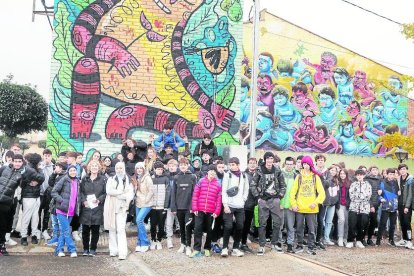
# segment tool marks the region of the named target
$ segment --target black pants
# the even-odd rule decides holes
[[[223,225],[223,218],[224,208],[223,205],[220,214],[215,220],[215,224],[211,234],[211,240],[213,243],[217,243],[219,239],[223,236],[223,230],[224,232]]]
[[[8,223],[8,219],[10,211],[10,207],[6,205],[0,205],[0,245],[4,244],[6,241],[5,236],[7,232]]]
[[[370,212],[369,217],[369,221],[368,225],[367,236],[368,240],[371,240],[375,232],[375,228],[378,227],[378,221],[377,217],[378,213],[377,214],[378,208],[379,207],[375,207],[375,212]]]
[[[244,224],[241,241],[242,245],[245,245],[247,242],[247,238],[250,231],[251,225],[254,215],[254,210],[250,210],[246,209],[244,210],[245,214],[245,217]]]
[[[40,200],[39,215],[39,220],[38,229],[42,232],[48,229],[50,214],[50,210],[49,212],[50,206],[51,197],[50,195],[46,190],[44,196],[40,196]],[[43,220],[41,215],[43,210]]]
[[[354,242],[356,237],[356,240],[362,242],[365,236],[365,232],[369,219],[369,215],[367,214],[357,214],[356,212],[350,211],[348,217],[348,223],[349,227],[348,234],[348,242]]]
[[[317,223],[316,238],[316,242],[320,242],[321,239],[324,234],[324,218],[326,211],[326,206],[320,204],[318,207],[319,207],[319,212],[317,215]]]
[[[212,214],[208,213],[201,212],[199,211],[197,216],[195,216],[194,242],[194,250],[199,251],[201,251],[202,238],[204,229],[206,230],[207,234],[204,246],[204,249],[209,250],[211,250],[211,240],[212,232],[213,232],[211,228],[213,220]],[[216,220],[215,224],[216,222],[217,224],[217,218]]]
[[[79,217],[78,215],[74,215],[71,222],[70,226],[72,227],[72,232],[74,231],[78,231],[80,226]]]
[[[96,251],[97,247],[97,244],[99,240],[99,233],[100,225],[83,225],[82,228],[82,232],[83,246],[84,250],[88,251],[91,250]]]
[[[150,227],[151,236],[151,240],[155,242],[156,241],[160,242],[164,236],[165,232],[164,231],[165,222],[166,218],[166,211],[162,210],[152,209],[150,212],[150,223],[151,229]]]
[[[240,247],[240,243],[244,225],[245,214],[244,213],[244,208],[231,208],[230,206],[231,213],[228,214],[226,213],[223,214],[224,227],[223,238],[223,248],[228,248],[229,239],[231,234],[233,233],[234,242],[233,245],[233,249],[237,249]],[[233,215],[235,219],[235,228],[233,232],[233,229]]]
[[[10,233],[12,230],[14,218],[14,214],[15,215],[18,203],[18,199],[15,197],[13,200],[12,204],[8,213],[7,220],[6,233]]]
[[[387,222],[388,218],[390,220],[389,225],[389,239],[390,241],[394,239],[394,235],[396,222],[397,216],[397,212],[391,212],[384,210],[383,209],[381,213],[380,224],[378,234],[378,239],[381,240],[382,238],[383,233],[386,227]]]
[[[402,239],[406,241],[411,241],[412,237],[411,236],[411,224],[412,212],[411,208],[408,208],[408,212],[406,215],[404,212],[404,206],[399,206],[398,210],[398,214],[401,228],[402,235]]]
[[[179,222],[180,230],[180,234],[181,244],[191,247],[191,243],[192,231],[194,227],[194,215],[192,214],[187,210],[178,210],[177,213],[177,217]]]

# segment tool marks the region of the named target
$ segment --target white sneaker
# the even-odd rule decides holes
[[[343,238],[339,238],[338,241],[338,245],[339,247],[343,247],[344,245],[344,243]]]
[[[65,257],[65,253],[63,252],[59,252],[58,255],[58,257]]]
[[[352,248],[354,245],[354,243],[352,242],[347,242],[346,244],[346,248]]]
[[[118,259],[121,260],[126,260],[126,256],[119,256]]]
[[[405,247],[405,248],[410,249],[414,249],[413,246],[412,242],[411,241],[407,241]]]
[[[361,241],[357,241],[356,243],[356,247],[359,248],[365,248],[365,247],[362,243]]]
[[[147,232],[149,232],[151,227],[149,223],[147,224],[145,224],[146,233]]]
[[[73,239],[77,242],[81,241],[81,239],[79,235],[79,232],[77,231],[73,231],[72,234]]]
[[[179,253],[185,253],[186,246],[183,244],[181,244],[180,248],[176,251]]]
[[[185,250],[185,252],[186,256],[190,257],[192,253],[191,247],[187,246]]]
[[[142,246],[141,249],[141,251],[139,252],[143,253],[148,251],[149,250],[149,246]]]
[[[154,241],[152,241],[150,247],[151,250],[155,250],[156,248],[156,242]]]
[[[157,242],[156,245],[156,249],[158,250],[162,250],[162,246],[161,242]]]
[[[173,247],[173,242],[171,238],[167,238],[167,247],[168,249],[172,249]]]
[[[222,257],[228,257],[228,248],[223,248],[221,254]]]
[[[45,230],[42,232],[42,236],[45,241],[46,239],[46,241],[51,239],[50,235],[48,234],[47,230]]]
[[[241,250],[237,249],[233,249],[232,252],[231,256],[232,255],[233,256],[240,257],[244,256],[244,254]]]
[[[6,238],[6,245],[13,246],[17,245],[17,242],[13,240],[10,236],[11,235],[10,233],[6,233],[5,240]]]
[[[329,246],[331,246],[335,245],[334,242],[333,242],[330,240],[325,240],[325,244]]]
[[[142,248],[141,246],[136,246],[135,252],[141,252]]]
[[[405,247],[407,243],[408,242],[404,240],[400,240],[400,241],[396,243],[396,246],[401,247]]]
[[[70,255],[71,258],[77,258],[77,253],[76,252],[72,252]]]

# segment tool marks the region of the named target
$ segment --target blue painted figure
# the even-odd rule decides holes
[[[279,118],[279,125],[284,128],[290,130],[293,136],[296,129],[297,129],[302,117],[300,113],[296,110],[292,103],[289,100],[289,92],[284,86],[280,85],[276,85],[272,90],[272,94],[274,101],[274,116]]]
[[[338,100],[337,103],[338,107],[342,110],[346,110],[345,109],[354,98],[353,95],[353,83],[352,79],[349,74],[345,69],[341,67],[337,67],[334,71],[334,80],[337,87]]]
[[[385,134],[383,126],[383,120],[384,108],[383,104],[379,101],[375,101],[371,103],[370,112],[366,112],[366,128],[364,134],[366,138],[376,143],[379,137]]]
[[[385,89],[380,93],[384,107],[384,124],[386,125],[394,123],[398,124],[401,128],[401,123],[405,121],[406,117],[406,113],[403,111],[398,109],[400,101],[400,95],[395,92],[400,91],[403,87],[401,80],[396,76],[391,76],[388,82],[391,90]]]
[[[280,76],[283,77],[287,77],[291,76],[291,75],[293,71],[293,67],[291,61],[288,59],[279,59],[277,66],[277,70],[278,70]]]
[[[336,136],[337,141],[341,145],[342,149],[342,153],[352,155],[357,155],[370,156],[372,155],[372,151],[369,143],[363,140],[359,137],[355,137],[353,125],[351,121],[342,121],[339,125],[339,130]]]
[[[274,60],[273,55],[267,52],[264,52],[260,54],[259,57],[258,65],[260,73],[261,74],[269,75],[271,77],[272,81],[275,81],[277,78],[278,80],[278,74],[276,70],[274,68],[273,70]]]
[[[312,76],[310,71],[306,69],[306,65],[302,60],[298,60],[293,64],[293,68],[292,77],[295,79],[290,83],[292,87],[293,86],[298,82],[301,82],[307,85],[311,85],[312,83]]]
[[[243,123],[247,123],[250,115],[251,107],[251,99],[248,95],[250,88],[249,80],[246,77],[242,77],[241,82],[241,92],[240,113],[240,121]]]
[[[262,135],[255,143],[255,147],[260,147],[266,142],[270,143],[271,147],[280,150],[285,150],[290,147],[293,143],[293,138],[289,131],[280,127],[273,121],[273,117],[270,113],[266,111],[258,112],[257,121],[257,129],[261,131]]]
[[[316,121],[317,125],[324,125],[332,131],[336,131],[339,123],[338,117],[336,113],[337,111],[335,104],[336,97],[334,92],[331,87],[327,86],[323,86],[318,95],[320,108],[319,107],[320,113],[318,117],[317,115]]]

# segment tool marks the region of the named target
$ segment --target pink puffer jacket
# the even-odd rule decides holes
[[[192,201],[192,212],[199,211],[219,215],[221,211],[221,205],[222,199],[221,190],[221,186],[215,177],[212,181],[208,180],[207,176],[203,177],[196,185],[194,189]]]

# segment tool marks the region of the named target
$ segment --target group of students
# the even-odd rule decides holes
[[[240,257],[247,253],[255,253],[248,245],[248,238],[253,241],[258,238],[257,256],[265,254],[266,243],[270,242],[271,250],[277,253],[301,253],[307,245],[307,253],[315,255],[317,250],[333,245],[363,248],[368,245],[381,245],[381,241],[388,235],[389,244],[414,249],[411,242],[411,218],[413,203],[413,177],[408,174],[408,165],[402,164],[396,169],[390,168],[381,173],[375,165],[367,169],[361,165],[356,171],[346,170],[344,164],[336,164],[326,167],[326,156],[317,154],[315,161],[309,156],[287,157],[282,164],[278,156],[267,151],[259,162],[253,157],[248,159],[247,169],[242,172],[239,157],[232,157],[226,160],[219,156],[210,136],[206,134],[190,158],[186,139],[179,140],[172,127],[166,129],[157,140],[150,139],[149,143],[127,139],[123,144],[121,151],[113,160],[109,157],[102,158],[99,151],[94,151],[83,165],[83,153],[69,152],[59,154],[57,161],[53,163],[51,150],[45,149],[42,156],[32,153],[22,156],[16,144],[5,154],[5,163],[0,170],[0,255],[8,255],[6,245],[16,245],[13,239],[21,205],[23,211],[21,222],[21,244],[27,247],[30,234],[32,244],[37,244],[40,238],[44,238],[48,245],[56,246],[55,254],[63,258],[65,245],[71,257],[77,257],[75,241],[79,241],[81,232],[84,256],[95,256],[101,228],[109,231],[109,254],[122,260],[127,257],[126,222],[132,218],[137,227],[136,253],[162,249],[162,241],[166,239],[167,249],[173,249],[174,226],[180,233],[180,245],[177,251],[191,257],[210,256],[213,252],[225,257],[230,255]],[[396,244],[394,238],[397,216],[401,225],[402,239]],[[180,146],[187,148],[185,152],[177,152]],[[146,226],[149,220],[150,234],[148,238]],[[52,237],[49,230],[49,218],[52,226]],[[207,233],[203,246],[203,233]],[[230,247],[230,236],[234,242]]]

